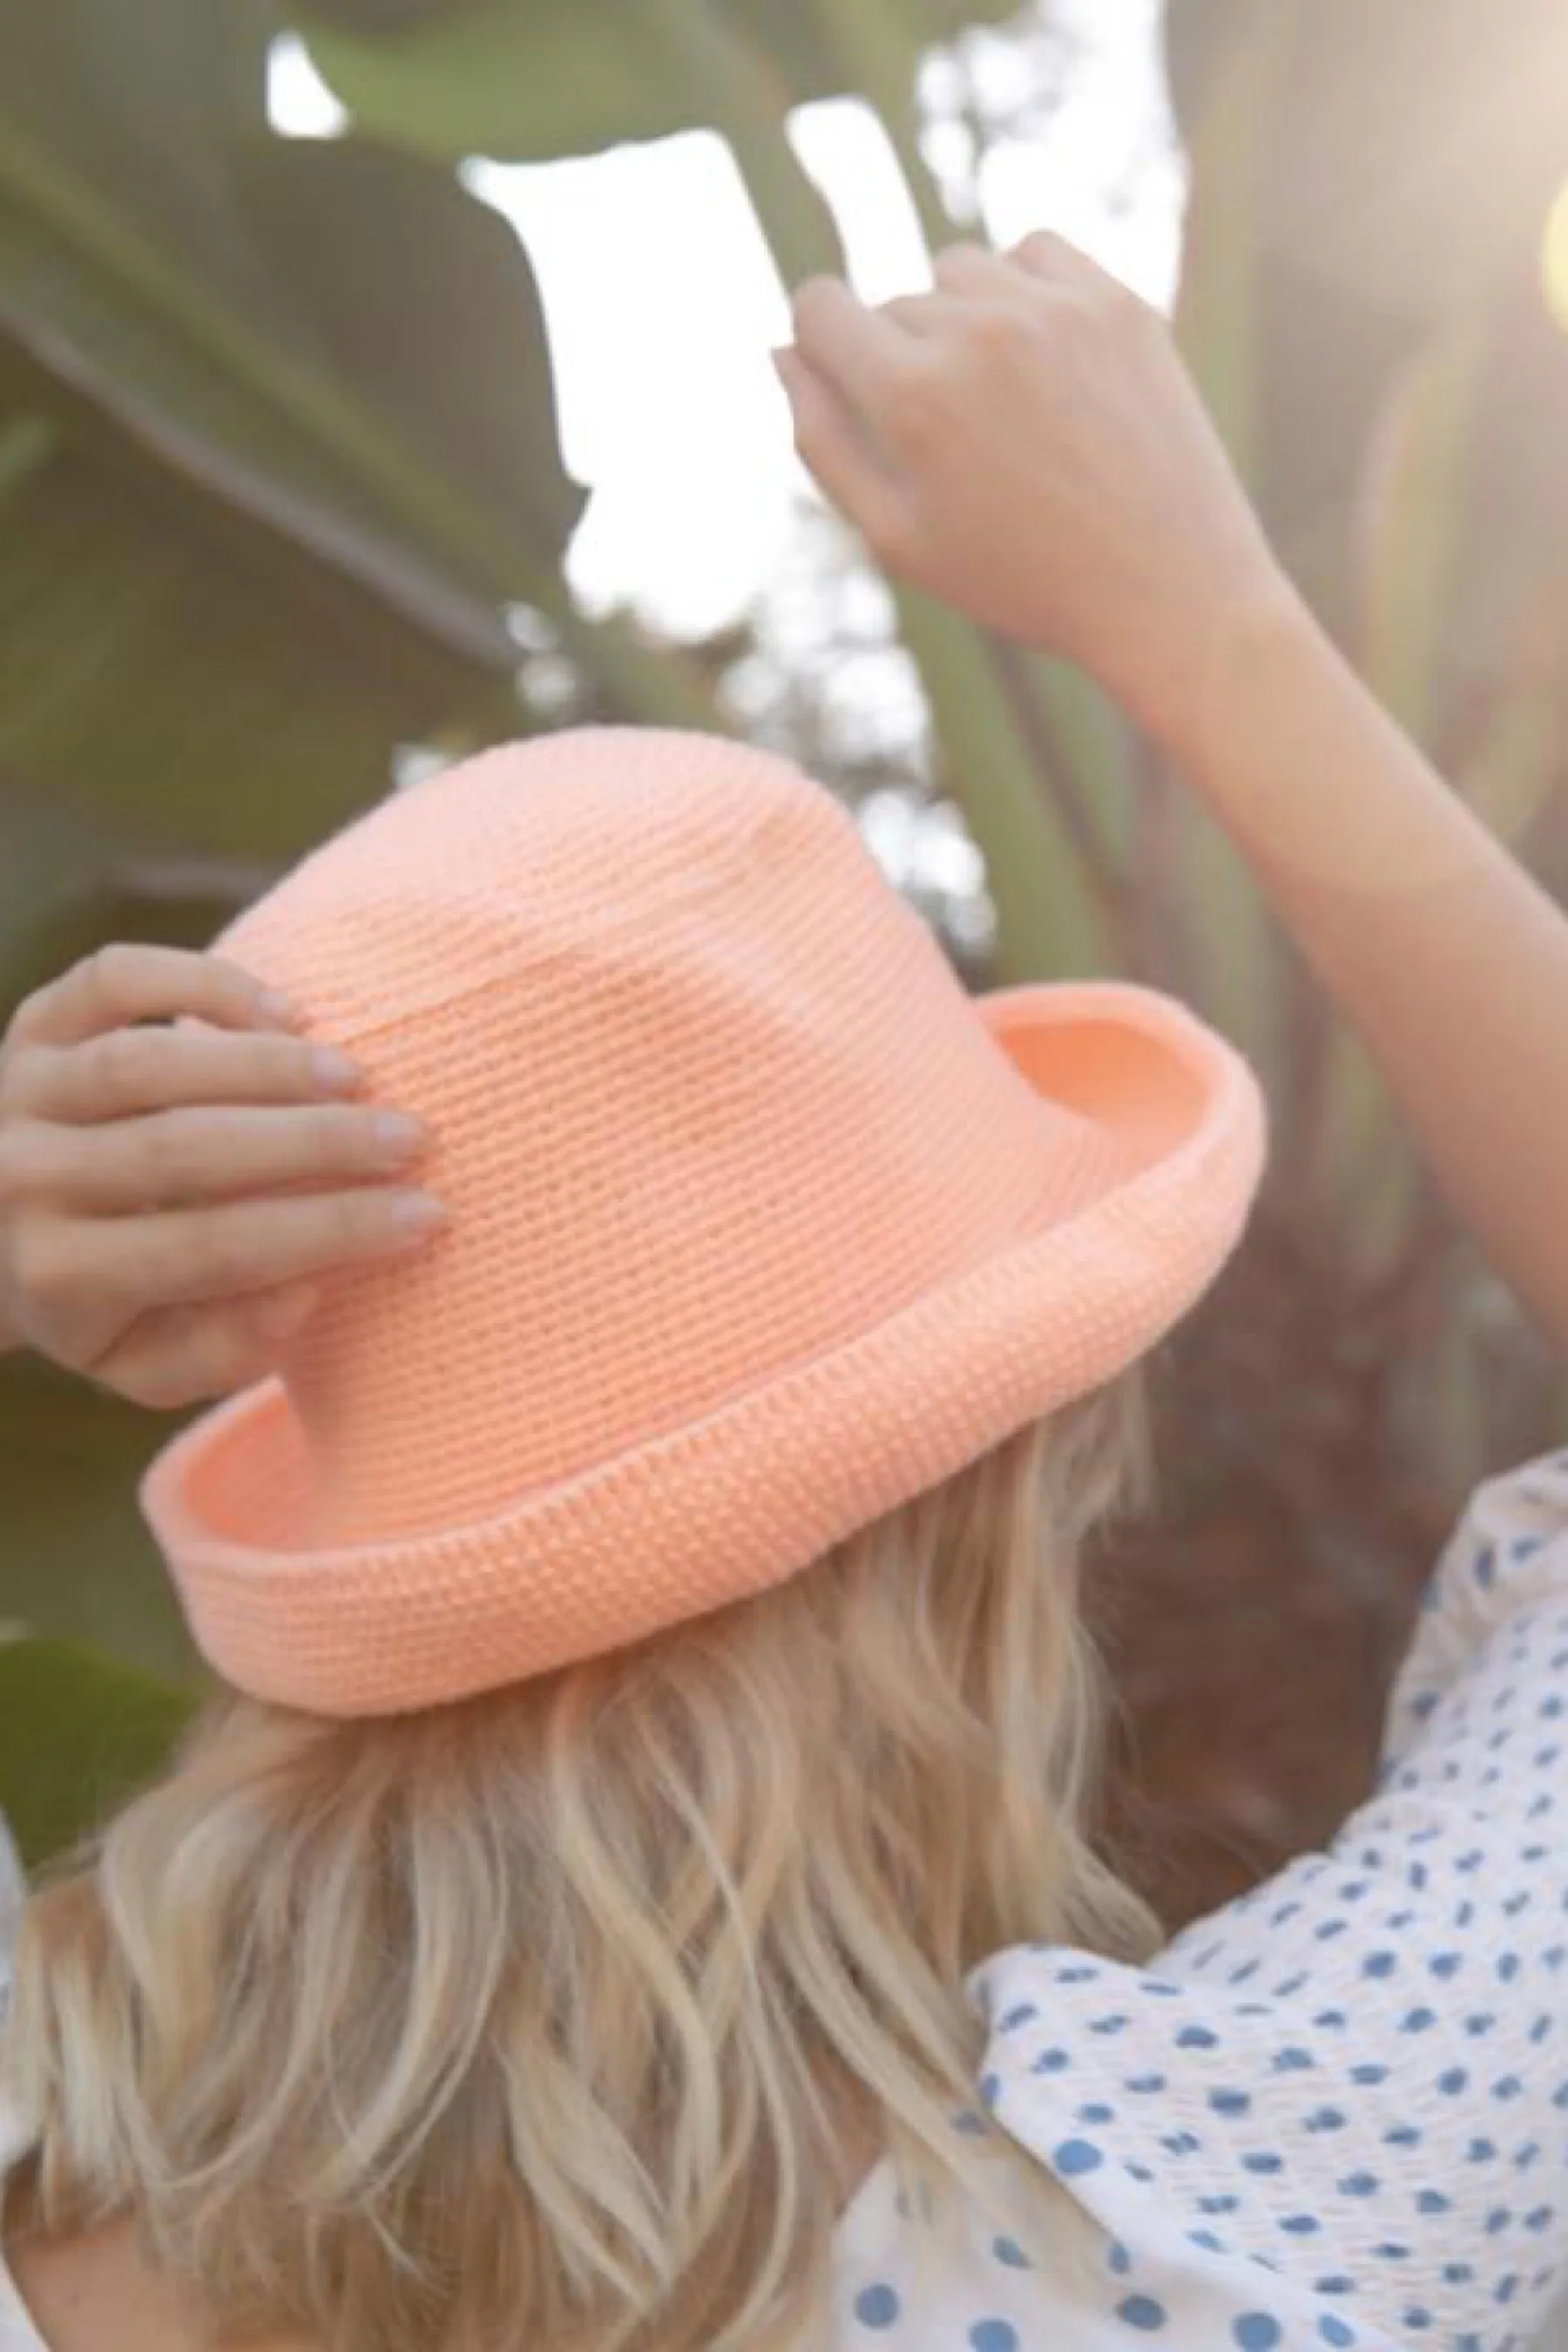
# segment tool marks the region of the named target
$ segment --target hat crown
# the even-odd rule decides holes
[[[353,1049],[379,1097],[424,1118],[436,1141],[425,1178],[448,1204],[449,1229],[420,1257],[335,1278],[285,1369],[304,1447],[291,1514],[323,1546],[452,1527],[646,1446],[878,1325],[1024,1233],[1089,1140],[1082,1121],[1041,1099],[991,1038],[927,930],[886,887],[844,811],[784,761],[712,739],[595,730],[500,751],[394,797],[317,853],[231,929],[226,950],[306,1004],[314,1032]]]

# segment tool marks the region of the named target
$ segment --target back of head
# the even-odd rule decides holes
[[[486,2352],[513,2342],[568,2352],[728,2352],[786,2340],[821,2298],[847,2171],[884,2147],[939,2200],[975,2144],[952,2130],[972,2093],[980,2030],[963,1998],[965,1970],[1003,1945],[1048,1937],[1131,1953],[1152,1941],[1145,1916],[1092,1857],[1080,1823],[1096,1730],[1095,1686],[1074,1597],[1079,1546],[1141,1483],[1142,1414],[1127,1381],[1016,1439],[780,1587],[637,1647],[525,1685],[399,1718],[330,1723],[236,1696],[212,1711],[175,1768],[30,1906],[9,2039],[12,2084],[33,2137],[12,2218],[52,2235],[132,2207],[155,2259],[220,2326],[291,2328],[354,2352]]]

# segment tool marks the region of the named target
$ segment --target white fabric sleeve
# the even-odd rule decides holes
[[[1382,1787],[1325,1853],[1301,1857],[1266,1886],[1188,1930],[1143,1974],[1058,1948],[1005,1953],[979,1975],[993,2029],[986,2092],[1002,2124],[1045,2160],[1118,2238],[1124,2278],[1137,2266],[1140,2238],[1169,2286],[1183,2263],[1274,2276],[1289,2313],[1283,2338],[1337,2346],[1429,2343],[1448,2352],[1498,2352],[1532,2338],[1568,2252],[1568,1455],[1552,1457],[1481,1487],[1445,1552],[1391,1706]],[[1175,2307],[1154,2279],[1145,2309]]]

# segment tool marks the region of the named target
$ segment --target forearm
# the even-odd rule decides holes
[[[1568,918],[1436,774],[1291,594],[1281,593],[1229,620],[1192,720],[1168,743],[1173,756],[1247,858],[1271,905],[1378,1062],[1440,1185],[1493,1265],[1552,1345],[1568,1348]]]

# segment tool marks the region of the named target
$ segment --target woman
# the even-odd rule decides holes
[[[1385,1786],[1334,1845],[1168,1945],[1083,1843],[1096,1696],[1073,1601],[1078,1554],[1138,1487],[1137,1367],[1236,1243],[1261,1154],[1257,1091],[1230,1050],[1166,999],[1107,986],[966,1002],[823,795],[761,756],[676,738],[604,735],[495,755],[374,812],[242,919],[220,961],[121,950],[25,1006],[0,1065],[5,1304],[13,1336],[149,1402],[245,1389],[160,1456],[144,1498],[202,1646],[233,1689],[171,1772],[28,1909],[10,2028],[5,2352],[267,2342],[275,2352],[843,2347],[1510,2346],[1536,2327],[1565,2249],[1567,1868],[1553,1822],[1568,1636],[1568,1471],[1550,1462],[1484,1488],[1446,1556],[1391,1715]],[[1381,1064],[1447,1192],[1548,1335],[1568,1338],[1568,925],[1369,701],[1280,578],[1159,321],[1068,247],[1044,237],[1012,257],[945,256],[931,295],[868,312],[835,283],[806,289],[782,369],[806,462],[892,567],[984,620],[1092,669],[1181,763]]]

